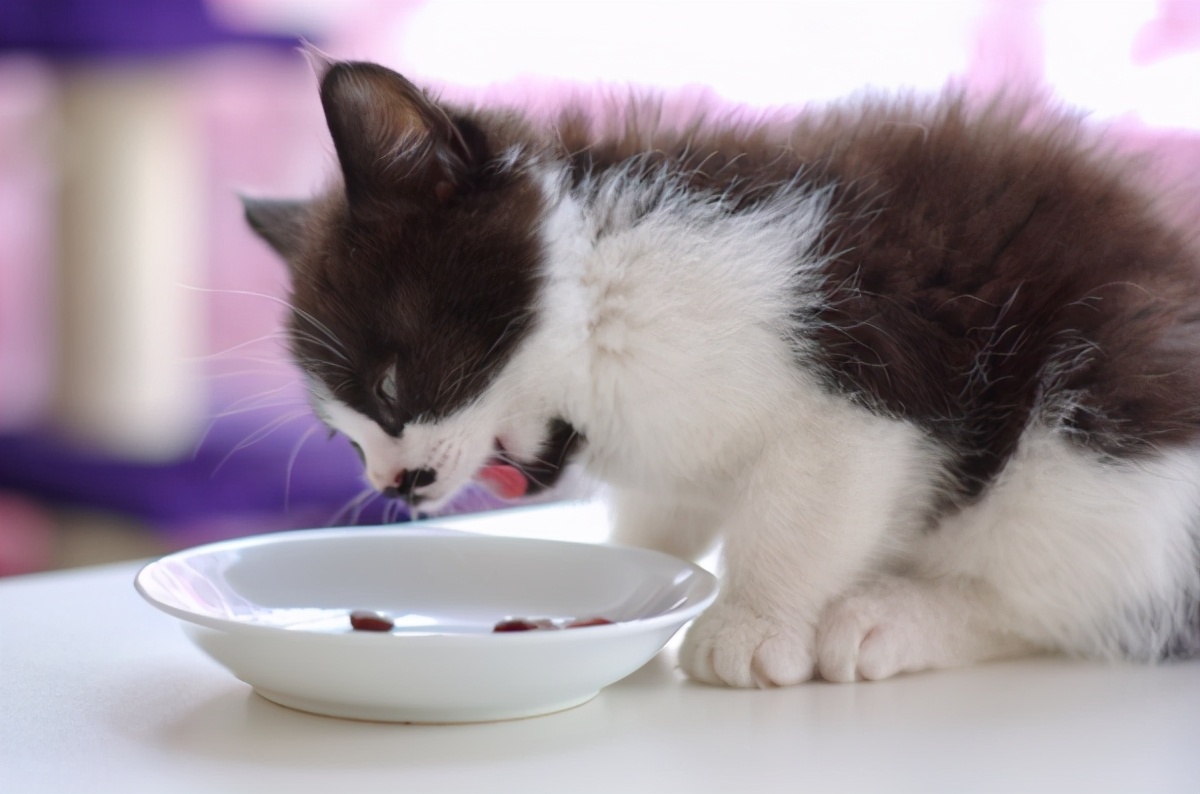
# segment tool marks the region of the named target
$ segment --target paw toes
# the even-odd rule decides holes
[[[808,681],[813,677],[815,665],[805,643],[794,637],[775,635],[765,639],[755,652],[751,666],[751,672],[758,687],[788,686]]]
[[[858,680],[858,671],[859,649],[863,637],[870,628],[862,626],[858,616],[851,610],[847,610],[844,605],[839,605],[827,614],[818,631],[817,650],[819,674],[824,680],[841,683],[846,683]]]
[[[896,644],[887,636],[888,632],[877,626],[868,631],[859,644],[857,670],[862,679],[870,681],[882,680],[901,672]]]
[[[679,655],[680,666],[688,677],[700,682],[717,685],[730,684],[723,674],[728,675],[727,669],[732,663],[726,652],[722,652],[717,646],[712,629],[702,619],[689,629]]]
[[[745,688],[757,686],[752,670],[753,648],[748,648],[744,638],[736,638],[734,642],[714,642],[710,650],[711,666],[716,682],[731,686]]]
[[[680,652],[681,667],[688,676],[701,682],[745,688],[784,686],[809,680],[813,673],[811,642],[798,633],[786,631],[774,623],[744,610],[719,607],[698,619],[689,631]]]
[[[821,677],[829,681],[842,683],[860,680],[878,680],[889,677],[900,671],[899,649],[894,631],[887,626],[877,604],[871,599],[858,597],[848,599],[832,607],[823,620],[818,633],[818,667]]]
[[[901,673],[926,667],[922,646],[929,641],[919,629],[916,610],[893,589],[879,588],[845,598],[828,609],[817,632],[817,659],[822,678],[831,681],[877,681]]]

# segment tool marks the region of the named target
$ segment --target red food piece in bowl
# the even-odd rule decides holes
[[[574,628],[595,626],[604,625],[611,625],[614,621],[601,617],[593,617],[591,618],[574,620],[566,624],[564,628]]]
[[[380,632],[390,632],[394,627],[394,621],[383,614],[368,610],[353,610],[349,616],[351,625],[354,630]]]
[[[493,628],[493,632],[499,633],[523,631],[557,629],[558,627],[552,621],[545,619],[537,619],[517,618],[509,617],[496,623]]]
[[[554,630],[564,628],[577,628],[613,624],[611,620],[601,617],[596,617],[574,620],[560,624],[548,619],[534,619],[510,617],[496,623],[493,628],[493,632],[500,633],[539,630]]]

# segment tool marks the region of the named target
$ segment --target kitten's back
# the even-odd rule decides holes
[[[952,452],[955,501],[972,500],[999,473],[1032,422],[1049,425],[1085,448],[1116,457],[1138,456],[1160,445],[1185,444],[1200,437],[1200,260],[1195,243],[1164,223],[1134,164],[1101,145],[1078,118],[1031,99],[998,99],[984,104],[951,92],[935,100],[865,98],[792,116],[724,120],[701,116],[671,124],[653,103],[630,103],[607,126],[578,112],[567,112],[555,128],[576,184],[617,168],[641,175],[668,169],[696,191],[722,195],[729,213],[745,211],[794,190],[832,189],[832,214],[822,239],[825,290],[820,310],[797,319],[816,343],[811,361],[831,387],[884,413],[916,422]]]

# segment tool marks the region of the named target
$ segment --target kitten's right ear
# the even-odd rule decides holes
[[[399,192],[411,197],[444,203],[463,186],[473,151],[450,116],[415,85],[396,72],[376,64],[361,62],[334,62],[321,78],[321,100],[343,175],[347,197],[352,208],[368,206],[377,199],[387,200]]]
[[[304,223],[308,210],[308,201],[257,199],[241,196],[246,220],[253,230],[263,239],[290,265],[294,266],[300,253]]]
[[[299,50],[301,54],[308,62],[319,82],[323,81],[324,77],[336,62],[332,57],[322,51],[306,39],[301,38]]]

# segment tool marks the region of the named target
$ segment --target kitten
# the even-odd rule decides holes
[[[330,189],[308,202],[247,201],[248,222],[289,262],[292,286],[291,345],[322,418],[362,450],[368,480],[380,490],[435,509],[474,479],[511,498],[550,487],[572,461],[612,488],[616,540],[695,558],[723,538],[723,588],[719,600],[690,627],[679,656],[685,673],[700,681],[744,687],[864,679],[1048,650],[1105,658],[1157,659],[1195,654],[1200,646],[1200,263],[1194,242],[1161,221],[1147,193],[1070,119],[1026,104],[872,99],[753,122],[701,118],[671,126],[637,101],[600,119],[569,108],[550,123],[506,111],[445,107],[390,70],[368,63],[322,62],[320,96],[341,169]]]

